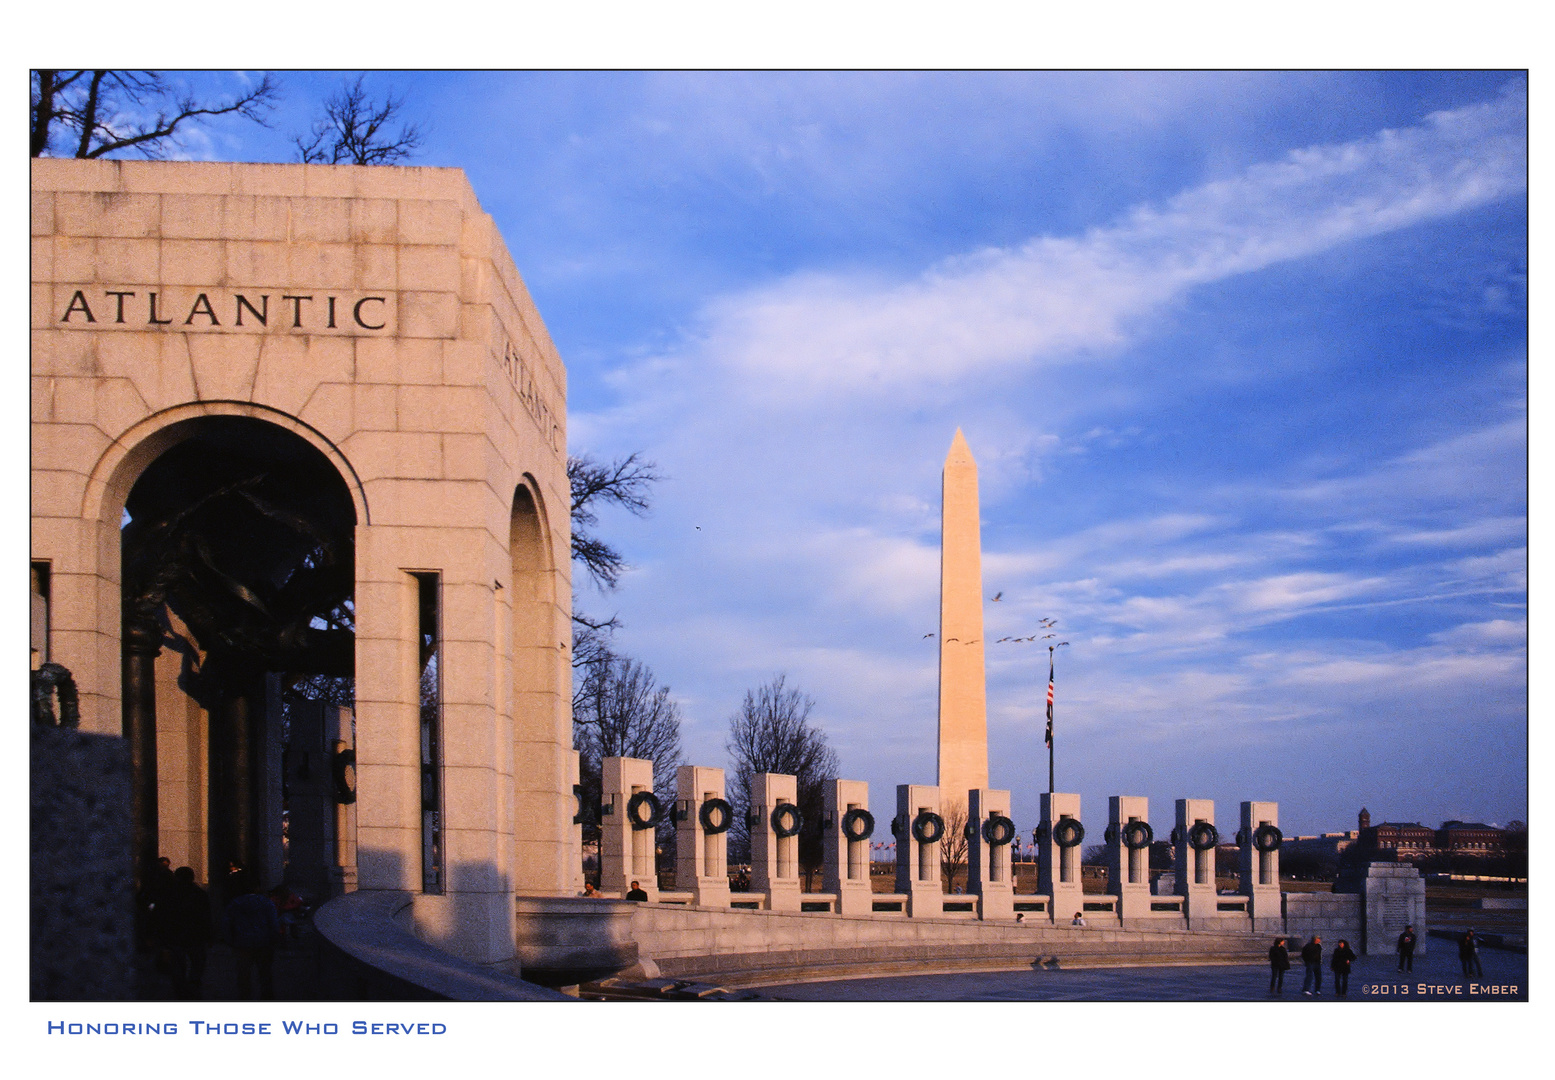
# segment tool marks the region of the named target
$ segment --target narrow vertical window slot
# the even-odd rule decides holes
[[[442,773],[443,755],[441,632],[441,580],[438,572],[418,572],[411,574],[417,581],[419,621],[418,632],[420,664],[419,675],[421,794],[421,825],[422,887],[425,894],[443,894],[446,886],[444,818]]]

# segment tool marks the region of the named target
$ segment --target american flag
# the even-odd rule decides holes
[[[1047,692],[1045,745],[1050,749],[1053,745],[1053,715],[1054,693],[1054,675],[1052,651],[1050,649],[1050,674]]]

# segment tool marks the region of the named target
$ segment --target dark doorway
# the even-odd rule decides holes
[[[211,884],[220,892],[229,866],[261,873],[276,862],[266,854],[281,842],[284,813],[282,757],[287,739],[284,702],[321,701],[349,707],[354,699],[354,627],[353,612],[355,507],[342,476],[323,454],[302,438],[272,424],[251,418],[213,417],[185,422],[176,433],[179,440],[147,466],[127,496],[122,532],[124,680],[124,721],[135,764],[137,871],[146,874],[158,855],[155,657],[164,646],[183,654],[178,687],[198,704],[208,722],[207,862]]]

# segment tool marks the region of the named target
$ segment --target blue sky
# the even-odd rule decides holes
[[[619,648],[649,664],[682,705],[689,760],[722,766],[726,722],[746,690],[782,671],[809,695],[848,776],[869,780],[878,806],[892,803],[894,784],[933,782],[937,627],[939,470],[957,426],[980,463],[985,577],[987,638],[1031,634],[1042,616],[1059,620],[1058,788],[1077,792],[1099,833],[1109,794],[1147,794],[1158,829],[1179,797],[1213,797],[1224,830],[1242,798],[1277,799],[1287,833],[1351,828],[1362,804],[1379,820],[1526,819],[1527,386],[1526,82],[1516,73],[1337,73],[376,73],[368,87],[399,92],[432,132],[416,164],[461,166],[501,230],[569,367],[570,449],[608,458],[639,450],[667,474],[648,520],[606,515],[601,527],[635,566],[615,595],[578,585],[581,608],[622,617]],[[1013,789],[1016,818],[1031,823],[1047,777],[1040,722],[1047,658],[1030,645],[988,645],[991,783]],[[339,74],[282,74],[289,94],[271,130],[222,124],[185,145],[188,157],[289,161],[288,141]]]

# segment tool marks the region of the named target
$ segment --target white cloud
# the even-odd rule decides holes
[[[973,372],[1039,361],[1050,364],[1131,341],[1135,325],[1192,287],[1259,269],[1517,194],[1525,189],[1526,107],[1521,86],[1492,102],[1430,115],[1419,124],[1343,145],[1308,148],[1134,211],[1115,224],[1074,237],[1038,237],[1015,249],[990,249],[951,259],[908,281],[890,282],[857,275],[807,273],[709,305],[699,352],[761,383],[764,394],[803,399],[840,390],[888,395],[908,387],[941,387]]]

